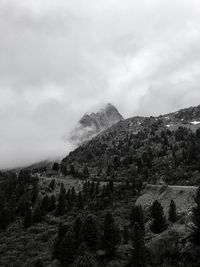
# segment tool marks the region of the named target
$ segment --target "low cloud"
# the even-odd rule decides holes
[[[0,0],[0,111],[0,168],[24,165],[47,158],[63,156],[73,148],[71,144],[62,138],[71,131],[80,117],[87,111],[106,102],[110,102],[117,106],[124,117],[128,117],[136,115],[157,115],[188,106],[199,104],[200,94],[199,86],[200,78],[200,5],[198,0],[176,0],[172,2],[165,0],[143,0],[139,1],[125,0],[85,0],[54,1],[50,0]]]

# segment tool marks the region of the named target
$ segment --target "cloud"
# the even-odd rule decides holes
[[[200,50],[200,5],[198,0],[176,0],[172,2],[165,0],[96,0],[71,0],[67,1],[61,0],[0,0],[0,141],[0,168],[26,164],[49,157],[66,155],[72,149],[71,144],[64,142],[63,138],[73,127],[84,112],[107,101],[116,105],[125,117],[137,115],[156,115],[187,106],[199,104]]]

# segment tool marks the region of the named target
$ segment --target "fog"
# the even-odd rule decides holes
[[[44,159],[62,157],[74,148],[65,138],[79,119],[85,112],[103,104],[109,102],[115,105],[124,117],[129,117],[137,115],[156,115],[173,111],[188,106],[200,104],[200,5],[199,1],[176,0],[172,1],[162,0],[84,0],[53,1],[49,0],[0,0],[0,129],[0,168],[12,167],[26,165]]]

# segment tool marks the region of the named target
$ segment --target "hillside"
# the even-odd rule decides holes
[[[200,183],[199,165],[200,153],[200,148],[199,135],[196,134],[196,130],[200,128],[200,106],[182,110],[157,117],[135,117],[118,122],[101,133],[69,154],[62,162],[62,167],[69,170],[71,165],[75,166],[77,173],[82,173],[86,165],[89,170],[92,177],[102,179],[112,177],[116,180],[129,179],[141,179],[150,183],[159,183],[164,181],[171,184],[191,185]]]
[[[199,113],[200,107],[195,107],[157,117],[136,117],[120,121],[100,133],[89,141],[84,143],[66,157],[62,162],[55,167],[46,163],[32,166],[26,169],[0,172],[0,266],[6,267],[10,266],[17,267],[25,266],[36,267],[86,267],[124,267],[137,266],[138,254],[143,262],[138,267],[176,267],[198,267],[200,246],[192,238],[191,232],[199,239],[200,190],[196,190],[200,182],[200,118]],[[143,260],[149,263],[144,265]]]

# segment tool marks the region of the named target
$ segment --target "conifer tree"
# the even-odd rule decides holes
[[[28,206],[26,210],[23,223],[24,227],[25,228],[29,228],[32,224],[33,223],[32,218],[32,212],[30,207]]]
[[[69,230],[64,237],[61,242],[60,247],[59,259],[63,266],[69,266],[74,260],[75,252],[75,248],[74,237],[73,233]]]
[[[163,207],[161,205],[156,199],[153,203],[151,210],[151,216],[153,220],[151,225],[150,227],[152,232],[156,234],[160,233],[166,229],[167,228],[166,219],[164,215]]]
[[[33,223],[36,223],[41,222],[42,218],[42,214],[43,216],[41,209],[39,205],[37,206],[36,206],[33,212]]]
[[[140,227],[139,224],[136,223],[133,228],[132,237],[132,244],[133,248],[132,252],[131,259],[129,266],[132,267],[132,266],[137,267],[146,267],[146,253],[145,248],[143,231]]]
[[[193,230],[191,234],[191,239],[193,243],[199,246],[200,246],[200,186],[197,190],[196,195],[194,201],[195,199],[195,204],[196,204],[192,211],[193,213],[192,219],[193,225]]]
[[[53,247],[52,254],[54,258],[58,259],[60,258],[61,244],[64,237],[66,233],[65,228],[62,223],[60,223],[58,229],[58,233],[56,239],[54,241]]]
[[[65,189],[63,184],[61,184],[60,192],[59,194],[58,201],[56,209],[56,214],[59,216],[65,214],[66,210],[66,194]]]
[[[1,229],[5,230],[9,224],[10,222],[10,214],[9,210],[7,206],[4,206],[0,211],[0,229]]]
[[[84,254],[78,256],[77,260],[74,262],[73,267],[96,267],[98,266],[96,261],[93,255],[90,253],[86,251]]]
[[[144,219],[143,210],[141,206],[134,205],[131,209],[130,216],[130,225],[132,228],[135,224],[136,222],[140,227],[141,231],[142,231],[144,235],[145,233]]]
[[[82,209],[84,206],[82,194],[83,193],[79,192],[78,197],[78,201],[77,205],[79,209]]]
[[[49,199],[48,195],[45,195],[43,199],[42,198],[41,209],[42,213],[45,214],[48,212],[49,208]]]
[[[96,261],[93,255],[89,252],[87,247],[85,243],[82,243],[80,246],[78,256],[73,265],[73,267],[96,267],[98,266]]]
[[[82,242],[85,242],[90,250],[92,251],[96,251],[98,247],[99,243],[99,239],[100,235],[99,227],[97,219],[94,215],[88,215],[85,220],[82,227],[81,232],[81,238]]]
[[[168,218],[171,223],[175,223],[177,220],[176,205],[174,201],[172,199],[170,203],[169,214],[169,218]]]
[[[37,179],[34,183],[32,191],[32,196],[31,200],[33,204],[34,205],[39,193],[39,190],[38,181]]]
[[[122,236],[123,234],[123,242],[124,244],[128,244],[129,238],[130,238],[129,234],[129,230],[127,225],[125,225],[123,229]]]
[[[73,225],[73,230],[75,242],[76,247],[78,247],[80,245],[81,239],[81,230],[83,223],[81,217],[78,216],[75,221]]]
[[[76,194],[75,189],[76,188],[72,187],[71,192],[71,201],[73,204],[76,199]]]
[[[56,208],[56,199],[54,195],[53,194],[50,198],[49,202],[49,206],[48,211],[50,212],[55,210]]]
[[[55,179],[52,179],[49,185],[49,188],[52,192],[55,188]]]
[[[57,162],[55,162],[52,167],[52,170],[55,171],[59,171],[60,166],[59,165]]]
[[[115,255],[116,246],[118,242],[118,236],[117,229],[115,224],[114,219],[111,213],[108,212],[105,216],[103,228],[103,235],[102,239],[103,243],[103,247],[105,248],[106,254],[108,257],[109,258],[110,258]]]

